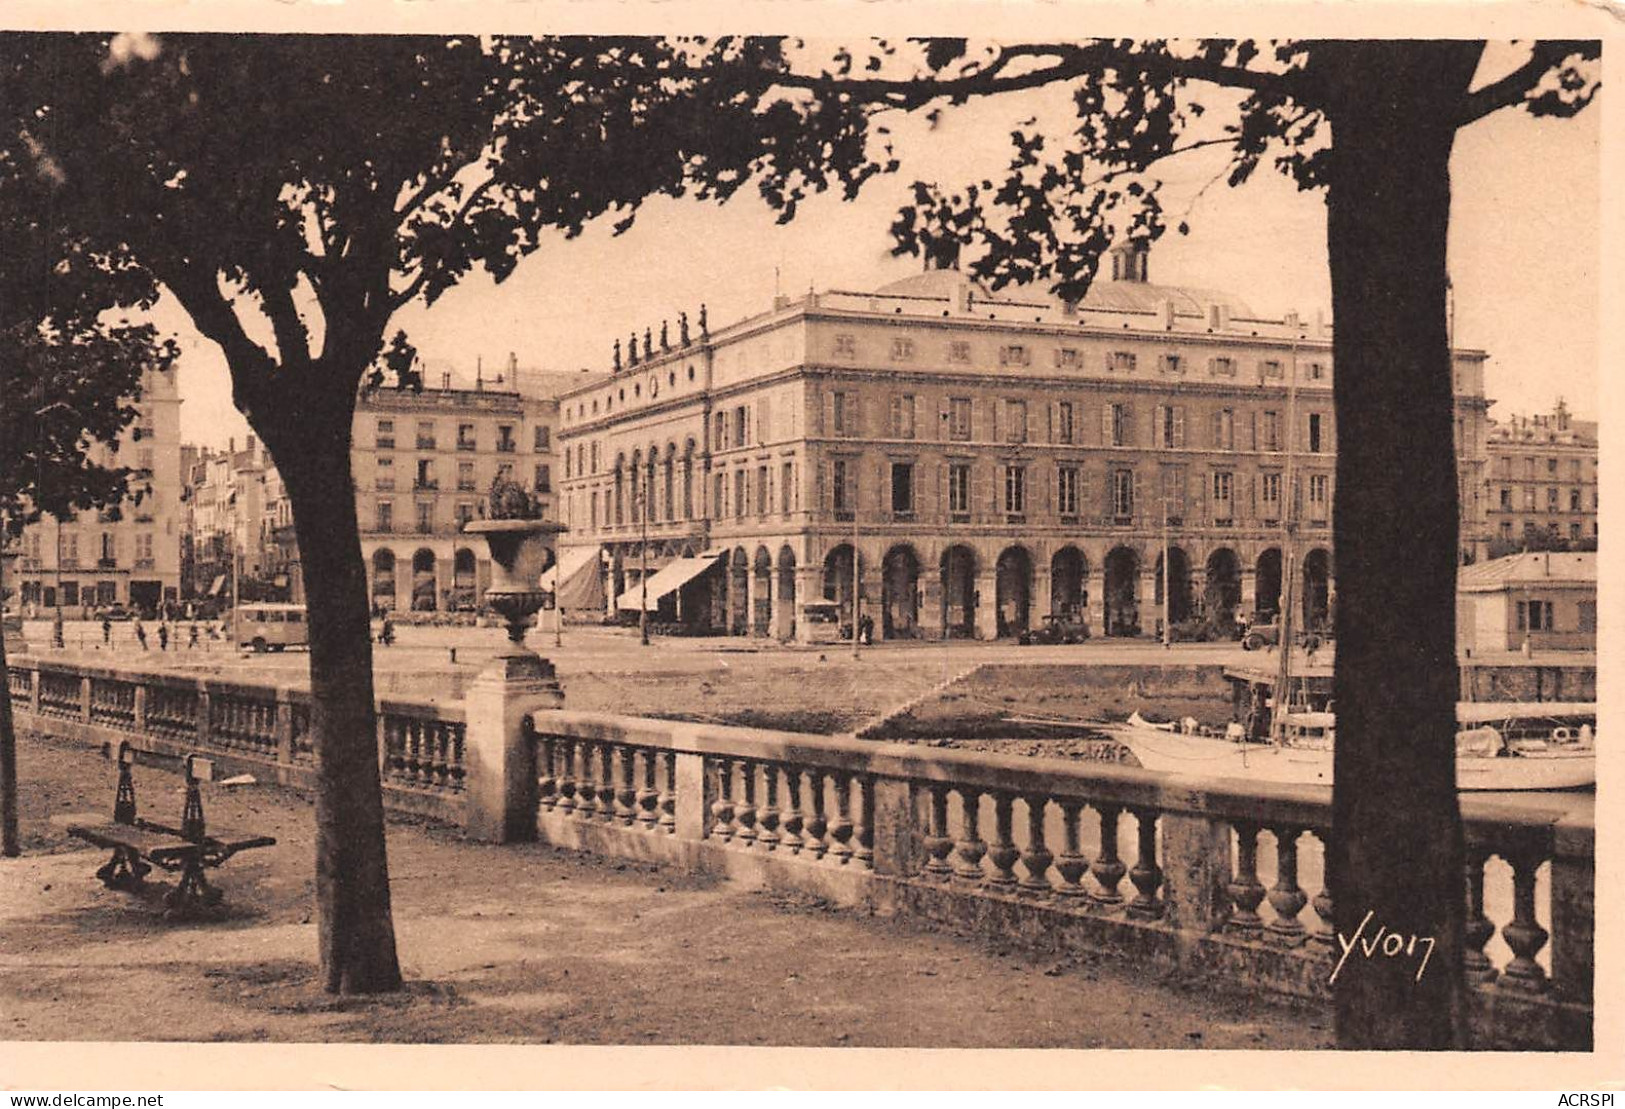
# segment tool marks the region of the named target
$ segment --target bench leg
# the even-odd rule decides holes
[[[96,876],[109,888],[131,891],[138,889],[142,884],[145,877],[152,869],[132,848],[115,847],[109,861],[96,871]]]
[[[221,891],[207,883],[203,865],[198,860],[189,860],[184,867],[180,879],[175,888],[165,895],[166,917],[173,919],[185,919],[199,915],[202,911],[218,906],[223,899]]]

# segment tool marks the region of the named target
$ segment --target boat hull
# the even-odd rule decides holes
[[[1331,786],[1333,770],[1332,749],[1310,749],[1251,743],[1165,731],[1152,726],[1128,724],[1111,729],[1145,769],[1167,773],[1227,777],[1266,782]],[[1573,790],[1596,785],[1595,751],[1579,752],[1546,752],[1498,757],[1460,756],[1456,758],[1458,791]]]

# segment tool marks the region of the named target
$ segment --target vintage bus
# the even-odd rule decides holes
[[[290,646],[308,647],[308,632],[305,606],[285,603],[253,603],[240,605],[231,612],[231,629],[234,641],[240,648],[248,648],[260,653],[270,650],[281,651]]]

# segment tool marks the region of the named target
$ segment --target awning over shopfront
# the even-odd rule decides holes
[[[707,551],[698,556],[677,559],[651,576],[647,583],[647,611],[657,611],[660,599],[678,589],[713,567],[725,551]],[[617,608],[622,611],[638,611],[645,589],[640,585],[634,585],[617,599]]]
[[[215,577],[210,588],[207,592],[207,596],[218,596],[226,582],[226,576],[222,574]]]
[[[555,593],[555,603],[558,607],[572,609],[601,608],[603,604],[600,580],[600,558],[601,548],[594,546],[568,549],[563,552],[555,566],[544,572],[539,580],[540,588]]]

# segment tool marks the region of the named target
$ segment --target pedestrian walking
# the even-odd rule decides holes
[[[101,628],[104,642],[104,646],[110,646],[112,627],[111,621],[105,616],[101,619]]]
[[[195,621],[189,625],[188,650],[194,649],[198,646],[199,638],[199,632]]]
[[[158,631],[158,636],[160,644],[160,649],[167,652],[170,635],[167,623],[161,624]]]
[[[135,624],[134,629],[136,637],[143,651],[148,650],[147,634],[144,625],[138,620]]]

